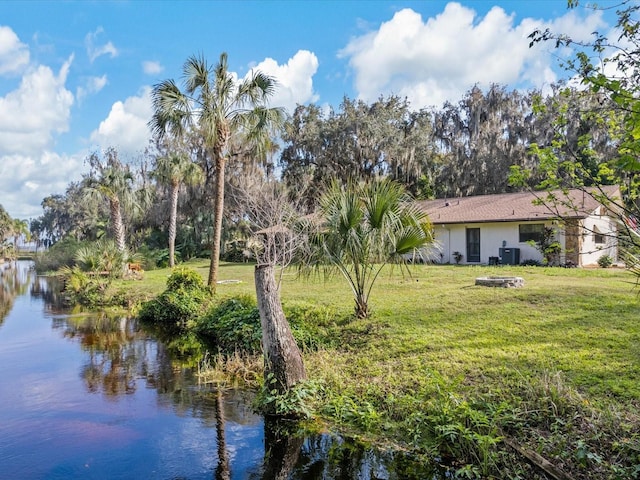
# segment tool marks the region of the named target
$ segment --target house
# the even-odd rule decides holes
[[[555,239],[563,247],[556,263],[580,266],[595,265],[601,256],[608,255],[617,261],[617,217],[604,205],[595,198],[602,194],[611,199],[621,199],[618,186],[607,186],[593,191],[571,190],[566,193],[553,192],[557,202],[545,202],[547,192],[523,192],[421,201],[418,205],[428,213],[434,228],[435,238],[439,250],[435,260],[442,263],[479,264],[518,264],[528,260],[543,261],[543,256],[531,242],[539,240],[546,227],[554,228]]]

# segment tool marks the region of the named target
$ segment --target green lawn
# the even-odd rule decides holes
[[[348,319],[354,303],[346,282],[341,277],[302,279],[289,270],[282,277],[281,295],[284,303],[300,302],[328,306],[335,314],[336,347],[304,354],[310,380],[320,386],[315,409],[336,423],[375,438],[440,454],[447,451],[479,466],[473,474],[481,477],[506,468],[515,479],[520,467],[508,467],[489,439],[509,435],[549,458],[579,478],[630,478],[640,471],[640,310],[635,278],[622,269],[572,269],[529,267],[412,266],[410,276],[390,267],[381,274],[371,296],[372,318],[363,320]],[[220,297],[242,294],[254,295],[252,265],[222,264],[219,279],[241,281],[217,286]],[[513,275],[525,278],[525,288],[509,289],[474,286],[476,276]],[[168,270],[146,272],[144,282],[134,282],[126,288],[152,294],[162,291]],[[206,278],[207,262],[188,264]],[[440,428],[449,421],[452,431]]]

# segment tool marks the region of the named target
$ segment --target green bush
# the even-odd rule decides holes
[[[176,269],[167,280],[167,287],[165,291],[153,300],[143,303],[137,316],[141,321],[157,325],[161,325],[172,330],[182,331],[188,329],[197,322],[198,318],[202,315],[211,299],[211,294],[198,273],[192,270],[184,269]]]
[[[610,267],[613,263],[613,261],[612,257],[606,254],[600,257],[597,261],[598,265],[602,268],[606,268]]]
[[[71,267],[75,265],[75,256],[78,249],[87,243],[81,243],[71,237],[66,237],[52,246],[47,250],[34,256],[35,270],[40,274],[56,271],[64,267]]]
[[[250,353],[258,353],[261,348],[261,329],[260,316],[255,300],[248,296],[241,296],[228,299],[213,307],[199,320],[197,328],[198,333],[224,353],[231,353],[235,351],[242,351]]]
[[[221,352],[228,353],[239,351],[250,353],[258,353],[261,349],[261,338],[262,334],[259,311],[253,298],[248,296],[241,296],[228,299],[213,307],[198,321],[197,332],[218,348]],[[290,306],[285,305],[283,309],[299,348],[306,350],[310,349],[314,350],[321,346],[330,344],[333,338],[330,327],[335,324],[334,315],[328,308],[307,304],[295,304]]]

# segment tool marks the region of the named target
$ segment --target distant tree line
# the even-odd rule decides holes
[[[393,95],[371,103],[345,98],[338,108],[326,110],[315,104],[298,106],[279,132],[273,130],[269,148],[263,138],[259,154],[245,135],[231,136],[225,150],[224,202],[221,233],[221,258],[241,260],[250,232],[247,199],[260,193],[260,184],[277,181],[306,212],[317,210],[319,196],[333,182],[358,182],[383,177],[397,181],[416,198],[436,198],[501,193],[537,186],[547,171],[535,149],[555,148],[559,154],[576,160],[594,175],[617,157],[617,140],[609,123],[594,121],[593,112],[611,108],[611,100],[599,92],[556,85],[547,94],[537,90],[522,92],[494,84],[485,91],[475,86],[457,103],[446,103],[442,108],[413,110],[407,100]],[[215,232],[213,203],[218,170],[209,148],[200,134],[200,125],[175,133],[158,130],[143,156],[123,159],[115,148],[93,153],[86,159],[90,169],[79,182],[71,182],[64,193],[49,195],[42,202],[43,214],[30,222],[31,238],[48,247],[65,238],[94,241],[108,234],[133,251],[151,252],[159,262],[169,263],[170,255],[185,260],[198,255],[209,255]],[[508,183],[513,166],[528,172],[527,181],[515,187]],[[625,180],[615,172],[603,181],[613,183]],[[174,238],[175,252],[169,255],[169,237]],[[563,142],[557,142],[559,130],[563,133]],[[276,148],[279,135],[281,149]]]

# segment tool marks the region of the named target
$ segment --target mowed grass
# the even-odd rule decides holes
[[[374,287],[370,301],[373,313],[371,319],[342,321],[342,329],[346,332],[339,340],[339,347],[329,355],[308,353],[306,359],[311,376],[338,375],[352,381],[359,379],[375,380],[378,375],[394,377],[393,383],[415,383],[415,377],[434,371],[447,377],[463,377],[466,383],[500,382],[508,376],[524,377],[560,372],[570,385],[587,397],[640,401],[640,291],[635,284],[635,277],[623,269],[573,269],[530,267],[488,267],[417,265],[411,266],[408,274],[397,267],[386,267]],[[341,276],[302,278],[291,268],[282,274],[281,295],[284,303],[300,302],[326,306],[336,312],[336,318],[347,319],[353,310],[353,299],[347,283]],[[222,263],[219,276],[221,281],[240,281],[217,284],[217,293],[221,298],[242,294],[255,295],[253,280],[253,265]],[[127,290],[151,296],[163,290],[170,271],[165,269],[146,272],[144,282],[127,282]],[[494,288],[474,285],[476,276],[521,276],[525,282],[524,288]],[[209,262],[197,261],[182,266],[198,271],[206,279]],[[354,362],[353,355],[363,357]]]

